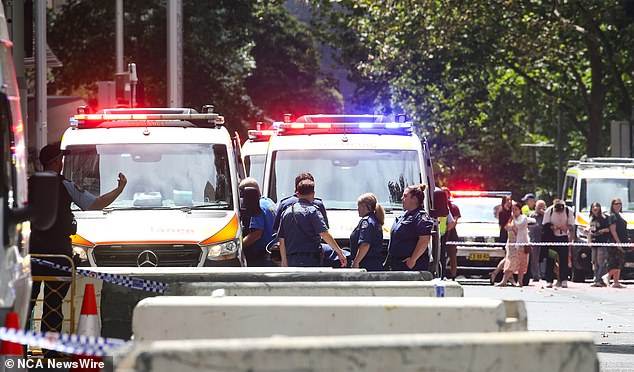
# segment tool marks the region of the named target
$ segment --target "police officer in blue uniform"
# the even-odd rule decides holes
[[[314,178],[310,172],[304,172],[295,177],[295,188],[296,192],[295,195],[290,196],[283,199],[279,202],[273,226],[274,231],[278,231],[282,214],[287,208],[296,203],[299,199],[297,195],[297,188],[300,182],[306,179],[310,180],[314,183],[315,182]],[[326,209],[321,199],[314,197],[313,204],[317,207],[321,214],[327,228],[329,228],[329,225],[327,216]]]
[[[266,247],[274,238],[273,222],[276,216],[276,206],[272,200],[264,196],[260,196],[259,203],[261,213],[257,216],[253,216],[249,218],[249,222],[246,228],[247,233],[243,240],[243,251],[246,257],[247,265],[251,267],[263,267],[272,266],[272,262],[269,261],[266,252]],[[251,177],[247,177],[239,183],[239,190],[242,191],[247,187],[254,187],[260,194],[260,188],[257,180]]]
[[[332,247],[327,244],[321,244],[323,251],[323,255],[322,266],[333,267],[341,267],[338,255],[336,251]],[[290,196],[281,200],[278,207],[273,227],[275,232],[279,229],[280,221],[283,212],[289,207],[299,201],[296,191],[295,195]],[[327,228],[329,228],[329,224],[326,209],[321,199],[315,197],[312,204],[318,209],[321,214]],[[314,178],[310,172],[304,172],[295,177],[295,191],[298,185],[301,181],[306,179],[314,182]],[[349,251],[344,251],[344,254],[349,255]]]
[[[402,197],[402,201],[405,212],[402,216],[396,219],[390,233],[390,240],[388,248],[388,256],[385,263],[388,268],[393,271],[406,271],[413,270],[417,271],[428,270],[430,257],[427,249],[432,234],[433,226],[433,220],[423,208],[425,185],[421,184],[409,186],[405,189]]]
[[[278,233],[282,266],[307,267],[314,267],[321,266],[323,251],[321,244],[321,238],[337,252],[341,266],[346,266],[346,258],[343,252],[329,232],[321,214],[313,203],[314,197],[314,182],[307,179],[300,182],[297,187],[298,201],[283,211]]]
[[[350,236],[351,259],[353,260],[352,268],[363,268],[369,271],[380,271],[384,270],[382,253],[383,235],[382,226],[384,222],[385,212],[381,205],[379,204],[375,195],[371,193],[365,193],[359,197],[357,203],[359,216],[362,217],[359,223]]]

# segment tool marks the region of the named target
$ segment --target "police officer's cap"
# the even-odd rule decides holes
[[[42,165],[45,166],[51,163],[57,159],[62,156],[62,152],[60,148],[60,142],[49,144],[42,148],[39,154],[39,159]]]

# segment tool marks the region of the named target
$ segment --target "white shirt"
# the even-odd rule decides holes
[[[543,224],[550,223],[555,226],[561,227],[565,226],[569,227],[574,226],[574,212],[567,206],[565,206],[568,212],[567,214],[565,209],[560,212],[554,211],[554,206],[549,206],[546,210],[544,215]],[[565,231],[559,228],[555,228],[554,231],[554,235],[559,237],[568,236],[568,227]]]
[[[67,180],[63,180],[63,183],[70,196],[72,201],[80,208],[83,210],[87,210],[93,204],[96,199],[94,195],[87,191],[80,189],[76,184],[71,181]]]

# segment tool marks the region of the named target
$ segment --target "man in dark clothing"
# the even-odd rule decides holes
[[[52,227],[46,230],[32,229],[30,237],[30,252],[34,254],[54,254],[67,256],[72,259],[73,254],[70,236],[76,233],[76,227],[73,215],[71,211],[71,202],[73,202],[83,210],[97,210],[102,209],[114,201],[122,192],[127,182],[126,177],[119,172],[118,185],[114,190],[97,197],[82,189],[71,181],[67,180],[61,175],[63,155],[58,143],[46,145],[40,152],[39,157],[45,172],[53,172],[59,175],[60,187],[56,220]],[[41,330],[59,332],[61,331],[63,319],[62,304],[70,285],[70,281],[50,281],[45,283],[43,311]],[[69,273],[58,270],[34,263],[32,267],[32,276],[70,276]],[[41,281],[33,281],[31,311],[39,294]],[[71,265],[69,261],[60,257],[43,259],[67,266]]]
[[[303,180],[297,186],[298,201],[283,211],[278,233],[282,266],[288,266],[309,267],[320,266],[320,262],[323,252],[320,241],[322,238],[334,249],[338,256],[342,267],[346,266],[346,257],[328,230],[320,212],[314,204],[314,182],[310,180]]]

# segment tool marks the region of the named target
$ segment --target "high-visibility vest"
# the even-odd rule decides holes
[[[447,231],[447,217],[440,217],[439,230],[441,236],[445,235]]]

